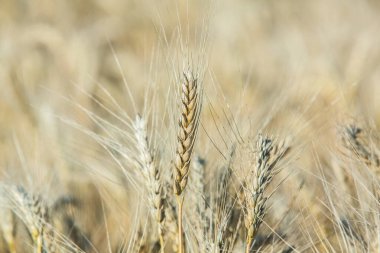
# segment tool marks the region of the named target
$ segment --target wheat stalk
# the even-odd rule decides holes
[[[182,83],[181,102],[181,114],[178,122],[179,126],[177,138],[177,146],[174,167],[174,193],[176,196],[178,208],[178,223],[179,253],[184,252],[182,229],[182,212],[184,199],[182,194],[186,187],[188,179],[192,153],[197,134],[199,124],[201,105],[201,98],[199,90],[198,81],[191,72],[186,72],[184,75],[184,82]]]
[[[160,243],[161,252],[164,252],[164,222],[165,218],[164,201],[165,200],[162,187],[162,184],[160,180],[160,172],[158,166],[156,166],[154,159],[154,155],[151,150],[147,134],[146,123],[141,116],[137,115],[136,119],[134,123],[135,135],[137,141],[138,149],[140,153],[140,160],[142,168],[142,172],[144,176],[147,183],[147,187],[150,192],[150,197],[151,203],[154,209],[154,217],[158,225],[158,232]]]
[[[273,178],[279,170],[274,168],[279,161],[279,160],[285,156],[289,149],[290,148],[284,145],[276,146],[270,138],[260,135],[256,144],[258,152],[256,158],[256,163],[253,172],[253,180],[250,182],[245,182],[247,186],[244,188],[245,202],[245,226],[247,230],[246,243],[246,253],[249,253],[253,241],[257,235],[258,230],[267,211],[266,204],[268,197],[264,195],[265,190],[271,182]]]

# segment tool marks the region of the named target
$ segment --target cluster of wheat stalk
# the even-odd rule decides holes
[[[310,1],[298,0],[210,0],[146,0],[142,1],[122,0],[36,0],[0,0],[0,253],[100,253],[179,253],[328,252],[337,253],[380,252],[380,67],[380,0],[329,0]]]
[[[325,198],[314,202],[320,202],[318,216],[308,219],[314,211],[305,206],[298,207],[276,195],[286,195],[287,184],[292,182],[292,172],[284,172],[284,167],[289,167],[294,147],[289,140],[281,141],[260,131],[252,137],[239,135],[231,145],[227,145],[227,155],[221,155],[218,162],[199,151],[195,154],[201,123],[204,87],[196,71],[188,70],[182,76],[178,91],[177,112],[172,115],[176,122],[176,135],[169,131],[167,135],[172,137],[158,143],[155,129],[149,129],[151,119],[148,114],[116,115],[124,124],[124,130],[111,124],[84,108],[80,108],[102,127],[108,127],[109,138],[81,129],[101,144],[120,165],[127,183],[138,186],[144,197],[143,206],[147,208],[147,216],[141,215],[125,241],[119,252],[263,252],[374,252],[379,250],[379,195],[380,163],[376,135],[372,132],[364,136],[363,130],[354,125],[343,126],[338,134],[341,138],[339,160],[335,163],[333,177],[329,179],[321,172],[320,179]],[[80,203],[75,195],[71,197],[63,196],[52,202],[44,200],[44,193],[33,192],[20,185],[1,183],[0,225],[2,238],[2,251],[11,253],[22,252],[50,253],[59,252],[97,252],[95,239],[91,239],[74,214],[80,211]],[[117,142],[114,133],[122,134],[127,144]],[[174,147],[167,158],[160,152],[168,147]],[[116,252],[111,239],[107,238],[109,252]],[[296,199],[303,188],[302,183],[293,195]],[[276,211],[283,216],[279,219],[275,217]],[[104,233],[109,237],[107,225]],[[95,103],[104,105],[94,98]],[[174,142],[168,143],[171,138]]]

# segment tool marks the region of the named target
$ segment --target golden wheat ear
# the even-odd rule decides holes
[[[200,90],[198,84],[198,79],[194,77],[191,72],[184,73],[184,80],[182,85],[181,98],[181,114],[178,122],[179,126],[177,137],[177,147],[175,160],[174,179],[174,193],[178,196],[180,196],[186,187],[189,173],[189,169],[194,145],[196,138],[199,124],[201,105]]]
[[[198,130],[200,117],[201,105],[201,93],[198,81],[191,71],[184,73],[183,82],[181,86],[181,112],[178,123],[177,146],[174,167],[174,184],[173,189],[176,196],[178,208],[178,231],[179,251],[180,253],[184,252],[182,225],[183,192],[187,185],[192,154]]]

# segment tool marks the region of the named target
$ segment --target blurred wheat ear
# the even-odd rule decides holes
[[[154,217],[157,223],[159,239],[160,243],[160,248],[161,252],[164,252],[164,222],[165,216],[164,201],[164,197],[161,180],[160,179],[160,173],[159,168],[155,165],[154,155],[151,149],[147,134],[146,123],[143,118],[138,114],[134,123],[135,136],[137,141],[138,149],[140,153],[140,160],[142,168],[142,173],[146,182],[150,197],[150,201],[153,208]]]
[[[269,198],[263,194],[271,182],[273,178],[279,171],[276,167],[277,163],[289,152],[289,147],[284,144],[279,145],[275,145],[272,139],[259,135],[257,143],[257,147],[256,163],[253,169],[253,177],[249,177],[251,182],[246,181],[244,191],[245,198],[244,202],[245,208],[245,226],[247,231],[246,242],[246,253],[250,252],[252,244],[256,237],[260,226],[267,211],[266,203]]]
[[[197,134],[199,124],[201,107],[201,94],[198,79],[194,77],[192,71],[184,73],[184,80],[182,85],[181,98],[181,114],[179,120],[179,126],[177,138],[177,145],[174,170],[174,193],[176,196],[178,208],[178,231],[179,253],[183,253],[184,251],[182,225],[182,214],[184,197],[183,192],[186,188],[188,179],[192,153]]]
[[[15,204],[17,208],[17,213],[24,222],[29,232],[34,244],[34,253],[44,253],[44,248],[49,243],[45,240],[46,224],[48,220],[48,207],[39,195],[33,194],[28,192],[22,187],[18,187],[12,190],[12,195],[11,197]]]
[[[355,125],[349,125],[343,128],[342,137],[345,147],[349,150],[361,160],[369,166],[373,168],[376,174],[380,179],[380,161],[379,157],[371,148],[367,146],[361,141],[360,136],[362,134],[363,130]]]

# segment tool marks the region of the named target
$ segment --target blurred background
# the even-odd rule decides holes
[[[65,135],[67,127],[58,126],[54,116],[70,115],[73,119],[83,121],[61,96],[96,110],[82,90],[97,97],[100,83],[121,103],[126,100],[122,76],[125,76],[136,97],[142,98],[144,87],[153,80],[165,88],[178,70],[171,69],[167,59],[180,51],[180,40],[197,52],[204,60],[206,90],[210,99],[216,94],[214,86],[221,87],[222,93],[228,94],[226,102],[248,108],[287,107],[286,116],[301,113],[305,121],[310,121],[307,115],[324,119],[319,121],[323,124],[338,117],[360,117],[374,126],[380,125],[380,73],[379,69],[380,51],[380,4],[374,0],[359,1],[333,0],[308,1],[296,0],[274,1],[252,0],[226,1],[154,1],[112,0],[108,1],[68,0],[38,0],[34,1],[12,0],[1,0],[0,17],[0,135],[4,162],[7,156],[14,154],[14,141],[22,135],[23,143],[28,143],[27,139],[40,140],[40,134],[47,136]],[[196,46],[201,43],[207,35],[205,46]],[[240,98],[244,91],[244,101]]]

